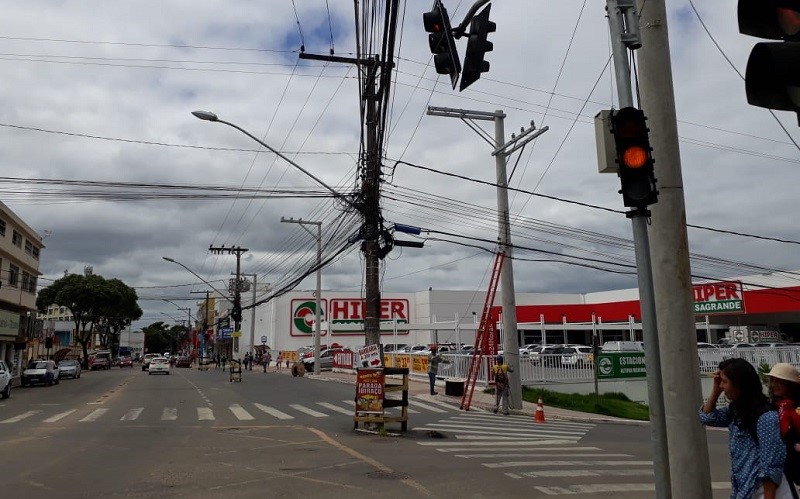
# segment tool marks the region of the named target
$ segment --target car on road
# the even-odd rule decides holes
[[[332,369],[333,366],[334,354],[344,349],[341,348],[329,348],[320,352],[320,369]],[[306,372],[313,372],[316,358],[312,356],[303,359],[303,362]]]
[[[0,396],[3,399],[7,399],[10,397],[11,389],[11,373],[9,368],[4,361],[0,361]]]
[[[38,383],[44,384],[48,386],[59,383],[59,378],[60,370],[54,361],[50,360],[32,360],[22,374],[21,379],[21,386],[24,387]]]
[[[147,370],[152,359],[159,356],[158,354],[145,354],[144,359],[143,357],[141,369],[142,371],[146,371]]]
[[[95,355],[90,358],[89,365],[89,370],[107,370],[111,368],[111,360],[107,356],[103,355]]]
[[[81,368],[80,363],[76,360],[66,359],[58,362],[59,372],[59,377],[62,378],[73,378],[73,379],[81,377]]]
[[[148,370],[148,374],[151,375],[155,373],[164,373],[169,375],[171,371],[171,365],[169,359],[162,357],[153,357],[150,361]]]
[[[184,367],[186,368],[191,367],[191,357],[187,355],[181,355],[176,358],[175,363],[175,367]]]
[[[123,357],[120,357],[119,362],[119,364],[120,368],[125,367],[132,368],[133,366],[133,361],[131,357],[127,356]]]

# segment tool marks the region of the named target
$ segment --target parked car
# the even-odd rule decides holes
[[[333,365],[333,360],[334,354],[342,350],[342,348],[329,348],[320,352],[320,369],[332,369]],[[314,356],[303,359],[302,361],[307,372],[313,372],[316,360]]]
[[[559,355],[564,347],[560,345],[542,345],[531,349],[528,357],[533,364],[537,365],[544,362],[544,365],[553,366],[561,362],[559,357],[558,361],[555,356]]]
[[[149,364],[153,358],[158,357],[158,354],[152,354],[148,353],[143,357],[141,370],[144,371],[148,370]]]
[[[162,357],[153,357],[149,363],[148,374],[151,375],[155,373],[164,373],[169,375],[171,371],[171,367],[169,359]]]
[[[111,362],[109,358],[103,355],[95,355],[90,358],[89,365],[89,370],[98,370],[102,369],[107,370],[111,368]]]
[[[29,363],[27,367],[23,372],[21,378],[21,386],[24,387],[38,383],[46,384],[48,386],[59,383],[59,378],[60,370],[53,360],[34,360]]]
[[[387,353],[391,352],[395,353],[399,353],[403,348],[407,347],[407,344],[401,343],[396,344],[392,343],[390,344],[385,344],[384,347],[384,352]]]
[[[754,348],[754,345],[750,343],[737,343],[730,345],[729,348]]]
[[[717,349],[718,347],[719,346],[710,343],[702,342],[698,342],[697,344],[697,348],[700,349]]]
[[[186,368],[191,367],[191,357],[190,357],[186,355],[182,355],[177,357],[175,363],[175,367],[184,367]]]
[[[11,373],[9,368],[4,361],[0,361],[0,395],[3,399],[7,399],[10,397],[11,389]]]
[[[541,346],[538,344],[527,344],[522,346],[519,350],[519,354],[522,356],[529,356],[532,350],[535,348]]]
[[[602,345],[601,350],[603,352],[642,352],[644,351],[642,342],[632,341],[607,341]]]
[[[71,360],[67,359],[59,362],[59,374],[60,378],[73,378],[73,379],[81,377],[81,367],[80,363],[76,360]]]
[[[586,346],[579,346],[577,347],[565,347],[561,353],[561,365],[569,367],[583,367],[591,364],[593,359],[592,356],[592,347]]]
[[[132,358],[128,356],[124,356],[119,359],[119,364],[120,368],[125,367],[133,368],[133,360]]]

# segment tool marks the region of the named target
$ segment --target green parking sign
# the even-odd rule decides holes
[[[646,377],[646,368],[643,352],[616,352],[614,353],[602,353],[598,355],[597,366],[597,374],[599,379],[628,378],[635,378]]]

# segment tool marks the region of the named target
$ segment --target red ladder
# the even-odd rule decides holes
[[[461,409],[469,411],[475,386],[477,381],[484,355],[491,359],[497,354],[498,349],[495,323],[492,319],[491,312],[498,286],[501,270],[506,256],[504,252],[498,252],[495,258],[491,277],[478,329],[476,333],[474,346],[472,353],[464,391],[461,403]]]

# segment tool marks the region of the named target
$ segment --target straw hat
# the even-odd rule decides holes
[[[790,364],[786,363],[776,363],[768,374],[768,376],[800,384],[800,374],[796,368]]]

